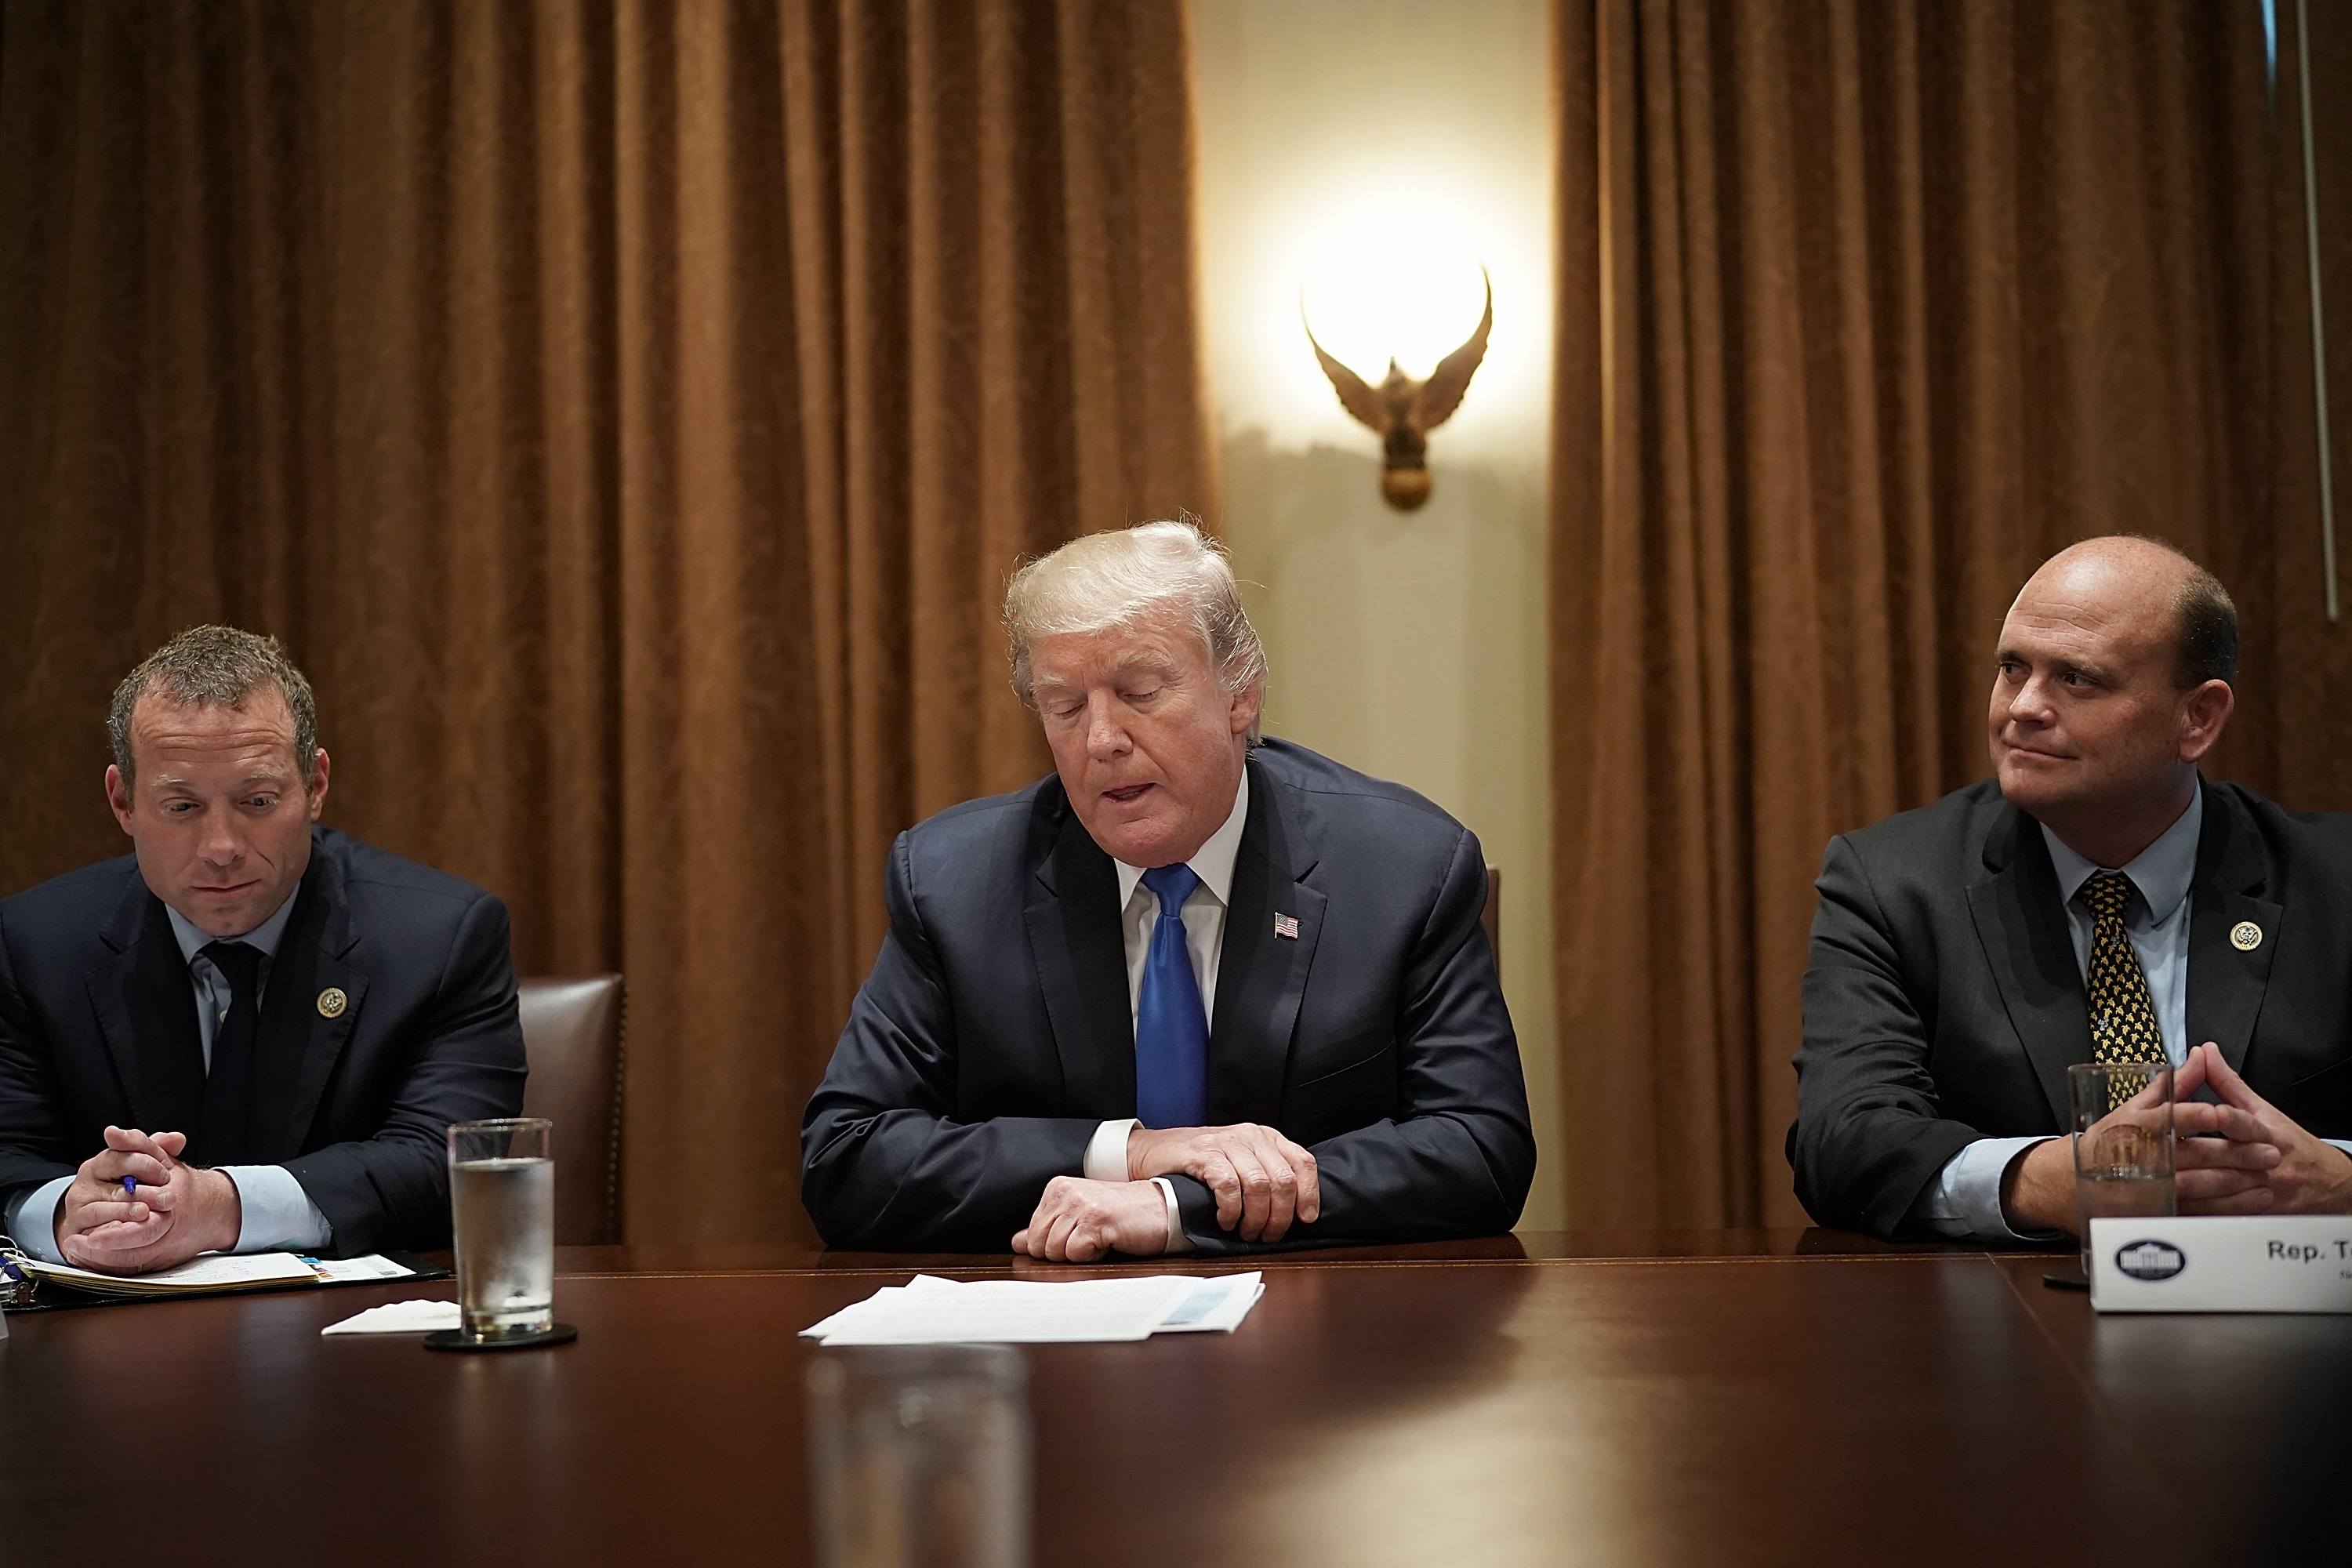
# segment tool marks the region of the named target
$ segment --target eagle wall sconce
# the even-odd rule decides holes
[[[1299,310],[1308,341],[1346,411],[1382,437],[1384,454],[1380,492],[1393,509],[1409,511],[1420,509],[1429,498],[1433,485],[1426,465],[1426,434],[1454,414],[1486,353],[1493,321],[1491,277],[1480,267],[1485,287],[1485,309],[1476,329],[1464,343],[1443,357],[1426,380],[1415,380],[1406,375],[1393,356],[1382,382],[1375,387],[1324,349],[1307,321],[1303,287]]]

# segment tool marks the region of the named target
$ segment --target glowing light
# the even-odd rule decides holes
[[[1423,378],[1475,331],[1486,301],[1480,247],[1466,228],[1443,214],[1424,207],[1394,205],[1363,211],[1331,232],[1316,247],[1305,269],[1300,291],[1307,321],[1326,350],[1375,385],[1381,380],[1392,357],[1409,376]]]

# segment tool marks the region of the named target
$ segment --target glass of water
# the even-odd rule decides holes
[[[2168,1064],[2076,1064],[2068,1068],[2075,1180],[2084,1269],[2087,1279],[2091,1267],[2089,1220],[2104,1216],[2170,1216],[2177,1212],[2172,1069]]]
[[[1031,1444],[1024,1364],[1018,1352],[1003,1346],[954,1345],[820,1351],[807,1371],[813,1521],[820,1568],[1024,1568],[1030,1560]]]
[[[554,1195],[551,1121],[519,1117],[453,1123],[446,1134],[456,1252],[464,1333],[478,1342],[546,1333],[552,1326],[553,1237]]]

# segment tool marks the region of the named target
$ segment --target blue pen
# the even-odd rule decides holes
[[[136,1184],[134,1176],[126,1174],[121,1180],[126,1200],[135,1200],[135,1193]]]

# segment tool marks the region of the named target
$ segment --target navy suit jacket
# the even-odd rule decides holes
[[[1274,1126],[1317,1155],[1323,1205],[1317,1223],[1292,1227],[1286,1247],[1503,1233],[1517,1220],[1536,1157],[1515,1038],[1483,926],[1484,860],[1475,837],[1425,798],[1277,740],[1250,752],[1250,803],[1234,874],[1210,1028],[1210,1121]],[[803,1201],[830,1245],[877,1249],[1004,1250],[1055,1175],[1076,1175],[1099,1122],[1136,1115],[1133,1027],[1115,869],[1052,776],[1024,791],[955,806],[898,836],[886,879],[890,927],[803,1122]],[[1206,1186],[1174,1176],[1185,1233],[1203,1253],[1257,1250],[1218,1226]],[[1296,939],[1276,934],[1276,916],[1296,916]]]
[[[519,1115],[526,1070],[503,901],[465,881],[373,847],[333,829],[313,826],[311,857],[266,984],[256,1045],[252,1131],[269,1163],[284,1163],[331,1224],[339,1254],[446,1246],[450,1234],[445,1131],[453,1121]],[[129,856],[75,871],[0,902],[0,1205],[78,1166],[102,1148],[106,1124],[188,1132],[200,1115],[205,1075],[194,985],[164,910]],[[348,998],[337,1017],[321,1016],[317,998],[331,986]]]
[[[2091,1059],[2088,1003],[2052,861],[2039,826],[1988,780],[1831,842],[1823,859],[1805,985],[1797,1116],[1786,1141],[1798,1197],[1817,1222],[1891,1236],[1948,1160],[1977,1137],[2062,1133],[2069,1124],[2066,1067]],[[2288,813],[2244,786],[2206,781],[2191,900],[2186,1025],[2189,1044],[2212,1040],[2252,1089],[2316,1136],[2352,1138],[2352,816]],[[2230,940],[2242,921],[2263,933],[2250,951]]]

